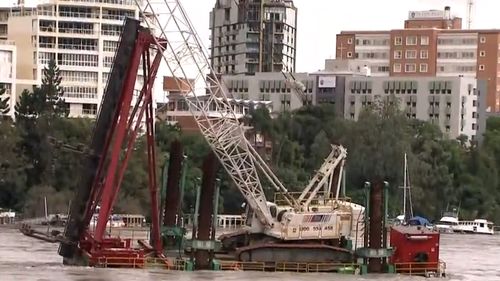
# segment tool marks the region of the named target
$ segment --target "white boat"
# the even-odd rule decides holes
[[[458,225],[454,226],[453,228],[454,232],[462,233],[481,234],[485,234],[492,235],[494,234],[493,223],[484,219],[476,219],[473,221],[458,221]]]
[[[458,214],[458,212],[454,210],[455,211],[449,212],[445,212],[442,217],[439,221],[435,223],[435,227],[439,232],[444,233],[454,233],[454,229],[459,225]]]

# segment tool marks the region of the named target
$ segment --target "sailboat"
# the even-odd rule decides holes
[[[404,177],[402,189],[403,189],[403,213],[397,217],[397,223],[405,225],[419,225],[427,227],[432,228],[430,222],[426,219],[422,217],[418,216],[414,216],[413,209],[411,193],[411,188],[408,164],[407,154],[405,152],[404,157]]]
[[[403,189],[403,214],[397,216],[397,219],[398,223],[403,224],[407,224],[410,218],[413,218],[413,208],[412,204],[410,187],[409,180],[408,166],[407,159],[407,155],[405,152],[404,157],[404,174],[403,187],[399,187]]]

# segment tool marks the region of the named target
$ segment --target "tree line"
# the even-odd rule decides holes
[[[289,190],[300,191],[328,154],[332,143],[341,144],[347,148],[346,177],[347,194],[355,202],[363,204],[363,183],[374,178],[382,178],[390,183],[390,215],[395,216],[401,214],[402,209],[403,157],[407,153],[414,212],[432,219],[438,219],[447,206],[460,206],[461,217],[471,219],[481,216],[500,223],[500,190],[499,186],[500,150],[500,118],[488,118],[483,144],[479,146],[462,136],[457,139],[449,139],[432,123],[406,118],[396,103],[380,102],[364,109],[356,122],[338,117],[331,105],[309,106],[290,112],[283,112],[273,119],[266,109],[253,109],[244,121],[253,126],[250,136],[261,135],[265,142],[272,144],[270,150],[264,152],[268,163]],[[43,215],[43,199],[47,198],[50,213],[66,213],[76,185],[81,161],[85,154],[83,149],[67,149],[67,145],[79,148],[85,147],[90,141],[94,120],[87,118],[68,118],[68,108],[63,98],[60,71],[53,61],[45,68],[41,86],[22,93],[15,107],[15,122],[9,118],[0,118],[0,208],[9,208],[22,212],[26,217]],[[184,212],[189,213],[193,210],[197,179],[201,178],[201,164],[209,149],[203,138],[195,134],[184,134],[179,127],[157,122],[155,126],[159,170],[167,161],[171,142],[178,138],[183,143],[188,165],[183,205]],[[147,189],[147,158],[144,138],[140,137],[136,143],[136,148],[127,169],[115,210],[120,213],[142,213],[147,215],[149,211],[149,195]],[[229,213],[241,213],[242,198],[226,173],[220,169],[221,189],[220,212]],[[0,112],[7,113],[9,100],[0,100]],[[272,199],[273,193],[267,190],[268,199]]]

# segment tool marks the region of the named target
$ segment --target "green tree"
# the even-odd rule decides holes
[[[17,129],[11,119],[0,120],[0,207],[9,208],[20,210],[24,204],[24,199],[26,188],[26,178],[24,172],[24,168],[30,164],[26,162],[18,146],[20,137]]]
[[[69,112],[68,108],[63,97],[64,95],[64,91],[60,84],[61,84],[62,79],[59,67],[56,65],[55,60],[49,60],[47,67],[44,68],[43,73],[42,84],[40,88],[35,90],[36,93],[38,91],[46,102],[45,104],[44,111],[46,114],[58,116],[67,116]]]
[[[59,118],[67,116],[67,109],[62,98],[64,94],[60,85],[61,81],[60,70],[52,59],[43,71],[42,84],[40,87],[34,87],[32,91],[24,90],[21,95],[19,100],[15,107],[17,124],[21,137],[21,146],[27,159],[31,160],[33,164],[31,168],[27,168],[27,182],[28,186],[42,185],[48,185],[52,186],[56,180],[54,176],[56,162],[53,149],[48,139],[55,134],[54,127]]]

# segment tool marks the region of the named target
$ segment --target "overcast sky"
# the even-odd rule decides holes
[[[451,7],[452,14],[464,18],[464,27],[466,27],[467,0],[332,0],[293,0],[298,9],[297,70],[301,72],[312,72],[323,68],[324,59],[334,57],[335,53],[335,35],[343,30],[382,30],[402,28],[409,10],[424,10],[435,9],[442,10],[447,5]],[[200,36],[204,41],[205,46],[209,46],[209,14],[216,0],[183,0],[182,2]],[[473,28],[500,28],[500,0],[475,0],[475,6]],[[14,0],[0,0],[0,3],[17,2]]]

